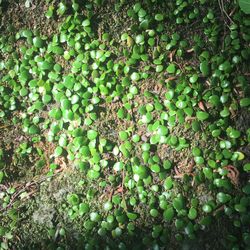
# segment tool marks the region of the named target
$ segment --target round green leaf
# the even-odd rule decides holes
[[[61,146],[57,146],[59,147],[56,147],[54,154],[55,157],[57,157],[61,156],[63,152],[63,148]]]
[[[245,172],[250,172],[250,163],[248,163],[244,165],[243,168]]]
[[[91,179],[95,179],[99,178],[100,174],[99,172],[92,169],[90,169],[87,174],[87,176]]]
[[[164,220],[169,221],[171,221],[173,219],[174,215],[174,210],[171,206],[170,208],[166,209],[163,214],[163,216]]]
[[[131,80],[134,81],[139,81],[140,80],[140,76],[139,73],[135,72],[134,71],[131,75]]]
[[[197,215],[197,210],[196,209],[192,207],[192,208],[189,209],[188,215],[189,219],[193,220],[196,219]]]
[[[87,136],[89,140],[93,140],[98,136],[98,132],[94,130],[88,130],[87,132]]]
[[[155,20],[158,21],[162,21],[164,18],[163,14],[156,14],[155,16]]]
[[[176,70],[176,68],[175,64],[172,63],[168,65],[170,66],[167,67],[167,72],[171,74],[174,74]]]
[[[44,44],[43,40],[39,37],[34,37],[33,39],[33,43],[35,47],[40,48],[42,48]]]
[[[206,112],[202,111],[198,111],[197,110],[196,115],[198,119],[198,120],[203,121],[209,118],[209,114]]]
[[[169,175],[169,178],[168,176],[164,182],[164,188],[167,190],[171,189],[173,186],[173,181],[171,177]]]

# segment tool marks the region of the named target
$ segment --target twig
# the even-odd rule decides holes
[[[230,21],[232,23],[234,23],[230,16],[228,15],[224,7],[224,1],[222,0],[221,1],[223,11],[227,17]]]
[[[26,185],[20,186],[22,187],[21,189],[16,191],[13,195],[11,199],[9,204],[5,207],[1,209],[0,208],[0,212],[1,212],[10,208],[13,204],[18,196],[26,190],[27,190],[27,188],[31,187],[31,186],[39,184],[45,180],[54,176],[61,172],[62,171],[59,171],[55,173],[51,176],[42,176],[40,179],[31,181],[31,182],[24,184]],[[32,191],[31,194],[34,194],[35,192],[36,191]]]
[[[188,121],[198,119],[195,117],[186,117],[185,119],[186,123]]]
[[[7,190],[7,187],[5,185],[1,184],[0,185],[0,191],[2,189],[3,190]]]
[[[224,205],[223,205],[219,207],[213,212],[213,216],[214,215],[218,214],[216,213],[224,209]]]
[[[12,126],[11,123],[10,125],[6,125],[0,126],[0,129],[6,128]]]
[[[219,5],[222,13],[224,17],[224,13],[228,19],[231,23],[234,23],[230,16],[228,15],[225,9],[224,5],[224,1],[222,0],[218,0]],[[229,27],[227,28],[230,28],[227,23],[225,24]]]
[[[230,17],[234,14],[237,8],[235,7],[229,14]]]

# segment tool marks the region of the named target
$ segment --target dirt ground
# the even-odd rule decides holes
[[[105,189],[92,183],[84,178],[87,173],[81,172],[65,159],[59,159],[61,168],[56,171],[53,176],[48,178],[46,174],[49,167],[49,158],[54,150],[55,146],[44,139],[38,143],[32,142],[32,138],[22,131],[22,127],[18,124],[7,123],[0,118],[0,149],[4,150],[5,171],[7,176],[4,186],[0,185],[0,190],[9,187],[15,187],[17,196],[24,192],[23,198],[15,200],[11,203],[9,213],[15,210],[17,219],[11,225],[14,230],[13,238],[15,243],[12,249],[56,249],[57,246],[62,247],[57,249],[77,249],[89,234],[82,235],[83,227],[86,217],[79,218],[76,223],[69,219],[65,196],[70,193],[78,193],[83,202],[87,201],[97,211],[101,208],[103,203],[110,194],[117,192],[122,177],[118,178],[115,184],[108,182],[108,178],[102,178],[108,183]],[[13,33],[17,30],[27,28],[37,31],[45,36],[50,37],[57,31],[61,18],[47,19],[42,13],[46,12],[48,5],[45,1],[33,0],[30,8],[26,8],[23,0],[2,1],[2,11],[0,19],[0,30],[2,35]],[[178,174],[188,173],[191,160],[191,147],[198,146],[212,150],[215,145],[213,139],[206,137],[200,132],[190,131],[191,121],[173,127],[172,134],[186,139],[190,147],[179,152],[170,147],[158,146],[157,151],[161,160],[168,158],[176,166],[183,166]],[[171,245],[170,249],[226,249],[222,235],[227,235],[229,231],[237,235],[236,228],[232,228],[228,218],[224,216],[215,221],[213,227],[199,232],[196,240],[185,240],[181,247],[173,236],[176,232],[172,225],[166,226],[168,231],[168,241]],[[101,135],[106,137],[114,144],[118,139],[118,132],[134,126],[133,120],[125,121],[117,118],[117,110],[123,105],[121,99],[109,104],[104,103],[101,107],[100,117],[93,126],[99,130]],[[128,7],[135,1],[128,1],[124,6],[121,12],[114,12],[111,6],[110,3],[98,9],[95,19],[97,20],[100,34],[104,32],[112,33],[115,37],[119,38],[126,28],[132,25],[131,20],[124,24],[124,20]],[[136,212],[142,215],[138,222],[136,235],[124,234],[122,240],[137,249],[141,249],[140,236],[150,234],[147,225],[156,224],[157,220],[150,218],[145,205],[141,204]],[[148,90],[157,92],[162,103],[166,89],[161,89],[161,84],[157,85],[158,79],[149,81],[145,80],[139,87],[140,94],[135,98],[138,105],[131,110],[132,119],[139,120],[138,107],[147,104],[148,100],[142,95]],[[176,193],[181,193],[188,197],[192,198],[193,193],[199,194],[199,200],[207,199],[211,194],[206,187],[207,183],[184,190],[182,180],[177,180]],[[236,116],[234,120],[237,129],[245,131],[250,125],[250,112],[245,112]],[[24,143],[34,147],[30,153],[20,155],[20,146]],[[250,147],[244,147],[239,149],[244,152],[246,161],[250,160]],[[147,136],[146,127],[136,125],[137,133]],[[64,239],[59,234],[61,227],[68,231]],[[9,216],[0,216],[4,223],[9,224]],[[134,149],[135,154],[140,158],[141,152],[139,147]],[[187,37],[192,34],[184,27],[183,32]],[[162,180],[155,178],[153,183],[162,185]],[[250,176],[241,176],[242,183],[246,182]],[[97,234],[92,236],[92,241],[101,240]],[[176,172],[173,168],[170,175],[174,176]],[[112,175],[112,171],[107,170],[106,175]],[[43,161],[42,167],[37,163],[42,159]],[[200,169],[193,169],[194,173],[199,173]],[[184,67],[185,61],[177,62]],[[89,193],[93,194],[92,199],[88,198]],[[159,118],[159,114],[155,113],[155,119]],[[18,111],[11,119],[15,116],[19,118]],[[54,5],[59,1],[52,1]],[[100,250],[105,248],[99,245]],[[196,63],[195,58],[192,63]],[[120,240],[114,242],[118,244]]]

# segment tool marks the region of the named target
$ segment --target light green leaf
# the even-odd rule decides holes
[[[250,1],[248,0],[239,0],[239,5],[242,11],[246,14],[250,14]]]

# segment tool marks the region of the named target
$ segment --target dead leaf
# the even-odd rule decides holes
[[[176,50],[177,49],[174,50],[170,53],[168,57],[169,57],[171,63],[173,60],[173,58],[175,54]]]
[[[201,100],[198,104],[199,108],[203,111],[206,111],[206,108],[203,102]]]
[[[166,82],[168,82],[176,79],[176,77],[174,76],[172,77],[170,77],[166,79]]]
[[[238,172],[237,168],[232,165],[228,165],[223,168],[229,171],[228,172],[227,176],[230,180],[233,185],[238,186],[239,184],[239,170]]]

